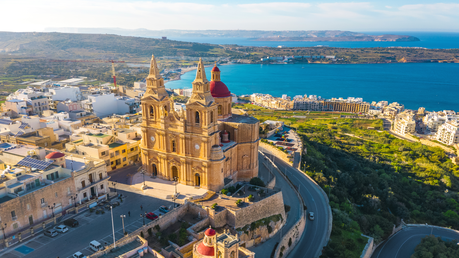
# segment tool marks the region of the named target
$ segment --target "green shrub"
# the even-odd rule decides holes
[[[160,226],[159,225],[155,225],[154,228],[155,230],[159,232],[160,230]]]
[[[173,233],[169,235],[168,238],[170,241],[175,243],[177,239],[177,235],[174,233]]]
[[[258,186],[265,187],[265,185],[263,181],[259,178],[257,177],[255,177],[251,179],[249,183],[253,185]]]
[[[284,205],[284,208],[286,213],[290,211],[291,209],[292,208],[288,205]]]
[[[247,198],[250,200],[254,199],[253,198],[253,195],[251,193]]]
[[[211,209],[214,209],[215,210],[217,206],[217,203],[215,203],[211,205]]]
[[[235,205],[240,205],[242,202],[241,198],[240,200],[239,198],[235,203],[237,204]]]
[[[226,195],[228,192],[228,190],[226,189],[222,189],[221,191],[221,195],[222,194]]]

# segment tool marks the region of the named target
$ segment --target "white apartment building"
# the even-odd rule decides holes
[[[457,143],[459,143],[459,121],[457,120],[451,120],[453,121],[449,121],[444,124],[440,126],[436,134],[436,138],[438,141],[443,143],[447,145],[453,145]]]
[[[415,132],[416,126],[416,122],[414,118],[414,114],[410,112],[405,112],[398,114],[395,118],[395,120],[394,131],[399,134],[402,135],[413,133]]]
[[[65,87],[58,87],[50,88],[48,93],[45,94],[49,99],[54,101],[58,100],[65,101],[65,100],[78,101],[83,99],[83,96],[81,92],[79,87],[63,86]]]
[[[97,117],[101,118],[115,114],[120,114],[133,113],[137,112],[139,106],[139,102],[132,98],[115,96],[112,92],[111,94],[97,95],[88,96],[88,99],[81,102],[84,109],[88,112],[94,113]]]

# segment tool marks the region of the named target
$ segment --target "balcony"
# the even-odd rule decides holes
[[[13,216],[12,219],[12,221],[16,221],[17,220],[17,216]]]
[[[47,202],[43,202],[42,204],[41,202],[41,206],[42,208],[47,206]]]

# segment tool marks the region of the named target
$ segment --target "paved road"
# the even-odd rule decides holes
[[[459,240],[459,233],[446,229],[436,228],[428,226],[422,226],[418,227],[406,227],[391,237],[377,248],[371,257],[374,258],[407,258],[411,256],[414,252],[415,247],[421,242],[421,239],[428,235],[432,234],[436,236],[441,238],[446,241]]]
[[[325,242],[329,225],[329,217],[328,208],[329,208],[324,196],[315,184],[299,170],[292,167],[290,165],[279,159],[274,158],[274,162],[281,170],[286,172],[287,175],[293,184],[299,187],[299,191],[304,200],[307,210],[306,212],[314,212],[315,216],[315,220],[313,221],[308,220],[302,237],[300,241],[289,255],[289,257],[296,257],[308,258],[319,257],[323,248],[327,243]],[[268,153],[264,153],[272,158],[273,156]]]
[[[96,240],[102,243],[113,244],[113,238],[110,210],[106,210],[105,214],[98,214],[86,212],[77,215],[76,219],[80,222],[80,227],[72,228],[68,232],[61,234],[54,238],[49,238],[41,233],[31,239],[27,239],[22,245],[9,248],[4,253],[0,253],[0,257],[5,258],[11,258],[60,257],[62,258],[69,257],[78,250],[86,255],[94,253],[87,248],[90,241]],[[127,181],[118,181],[119,182],[116,186],[118,192],[126,196],[126,198],[121,205],[113,209],[113,214],[116,240],[119,240],[123,235],[122,222],[120,216],[123,214],[127,216],[129,210],[132,216],[125,219],[125,228],[128,232],[132,232],[143,225],[143,220],[140,216],[140,205],[143,205],[143,211],[153,211],[162,205],[170,206],[173,203],[167,201],[143,195],[142,192],[122,183]],[[119,180],[127,176],[130,172],[129,168],[115,172]],[[14,250],[21,246],[26,246],[35,250],[27,254]]]
[[[284,202],[284,204],[288,205],[292,208],[288,213],[287,222],[282,229],[283,232],[287,232],[299,219],[299,200],[293,189],[289,185],[285,179],[276,171],[278,170],[273,170],[273,172],[276,177],[276,183],[275,187],[280,188],[282,191]],[[273,237],[262,244],[258,245],[259,246],[248,248],[252,251],[256,253],[256,257],[270,257],[276,244],[280,241],[280,237],[281,231],[279,231]],[[263,156],[259,154],[259,162],[260,174],[267,174],[262,171],[266,169],[263,164],[265,161]]]

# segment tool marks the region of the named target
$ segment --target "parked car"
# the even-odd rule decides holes
[[[86,256],[82,254],[82,253],[78,251],[79,252],[74,253],[72,257],[75,258],[86,258]]]
[[[158,218],[158,216],[152,212],[148,212],[150,213],[147,213],[146,218],[151,219],[149,220],[154,220]]]
[[[169,209],[165,206],[160,206],[159,209],[159,211],[165,213],[169,212]]]
[[[68,231],[69,230],[67,226],[63,225],[59,225],[53,228],[60,233],[64,233]]]
[[[95,252],[97,252],[104,249],[104,246],[103,248],[102,244],[95,240],[91,241],[89,245],[90,249],[94,251]]]
[[[44,235],[51,237],[54,237],[58,235],[58,232],[56,230],[52,229],[49,229],[44,231]]]
[[[309,216],[308,216],[311,221],[314,220],[314,213],[313,212],[309,212]]]
[[[65,225],[71,227],[76,227],[80,224],[79,223],[76,219],[71,218],[66,220],[62,223]]]

